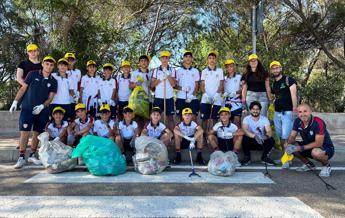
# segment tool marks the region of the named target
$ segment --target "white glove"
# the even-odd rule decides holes
[[[228,97],[233,98],[237,96],[237,93],[236,92],[232,92],[228,94]]]
[[[60,141],[60,139],[61,138],[57,137],[52,141]]]
[[[104,101],[102,99],[98,99],[98,105],[102,106],[100,105],[102,105]]]
[[[211,104],[213,100],[213,98],[209,96],[205,93],[202,95],[202,103],[204,103]]]
[[[37,115],[44,109],[44,105],[42,103],[41,105],[35,106],[33,109],[32,113],[33,115]]]
[[[184,101],[187,103],[189,103],[193,100],[193,96],[188,96],[186,100]]]
[[[189,150],[193,150],[195,147],[195,143],[194,142],[190,142],[189,149]]]
[[[73,97],[72,97],[74,101],[74,102],[78,102],[79,98],[77,95],[73,95]]]
[[[212,101],[213,99],[213,102],[221,101],[221,95],[218,93],[216,93],[213,97]]]
[[[18,101],[16,100],[14,100],[9,110],[10,113],[14,112],[15,110],[16,112]]]
[[[107,101],[110,106],[115,106],[115,102],[111,99]]]
[[[186,87],[182,87],[182,91],[187,92],[191,91],[190,90],[190,87],[188,86]]]
[[[226,92],[224,92],[223,96],[224,98],[228,97],[230,93]]]

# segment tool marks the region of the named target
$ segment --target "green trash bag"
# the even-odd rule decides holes
[[[126,172],[126,162],[122,155],[120,150],[116,144],[112,141],[108,139],[97,136],[89,135],[82,138],[76,148],[72,154],[72,158],[76,158],[82,156],[83,160],[88,169],[90,173],[97,176],[112,175],[117,175],[122,174]]]

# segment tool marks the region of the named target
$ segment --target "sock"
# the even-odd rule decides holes
[[[25,154],[26,150],[20,150],[19,154],[20,156],[21,157],[25,158]]]

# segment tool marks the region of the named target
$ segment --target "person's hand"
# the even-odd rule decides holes
[[[144,81],[143,77],[139,76],[137,76],[136,81],[137,79],[136,84],[136,85],[141,86],[142,85]]]
[[[188,86],[186,87],[182,87],[182,91],[187,92],[191,91],[190,90],[190,87]]]
[[[190,142],[189,149],[189,150],[193,150],[195,147],[195,143],[194,142]]]
[[[14,100],[9,110],[10,113],[14,113],[12,112],[16,111],[18,102],[17,100]]]
[[[228,97],[233,98],[237,96],[237,93],[236,92],[232,92],[230,93],[229,93]]]
[[[35,106],[33,109],[32,113],[33,115],[37,115],[44,109],[44,105],[42,103],[41,105]]]
[[[290,155],[298,151],[301,151],[302,149],[302,147],[297,145],[298,146],[291,144],[289,144],[286,148],[286,153]]]
[[[195,143],[195,138],[194,137],[184,136],[184,138],[192,143],[192,142]]]
[[[184,101],[187,103],[190,103],[193,99],[193,95],[190,95],[186,97],[188,98]]]
[[[263,145],[264,141],[260,136],[257,135],[256,134],[254,138],[258,144]]]

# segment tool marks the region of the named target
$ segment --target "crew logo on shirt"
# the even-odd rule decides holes
[[[47,87],[50,87],[52,85],[49,83],[47,83]]]

